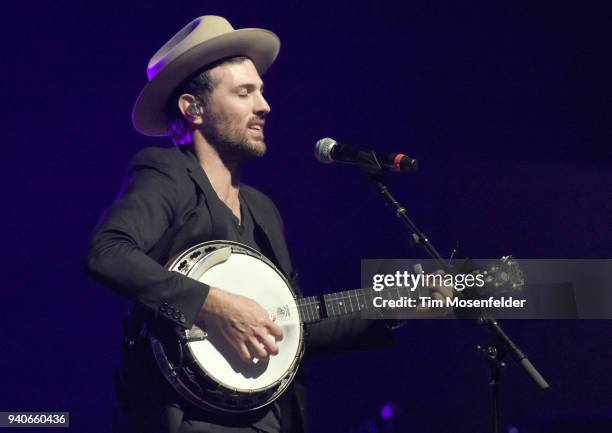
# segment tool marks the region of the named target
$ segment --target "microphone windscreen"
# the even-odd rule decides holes
[[[317,140],[315,147],[314,152],[316,159],[323,163],[329,163],[333,162],[332,153],[332,149],[338,144],[334,139],[327,137]]]

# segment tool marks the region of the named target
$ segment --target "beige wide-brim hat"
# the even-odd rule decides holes
[[[157,51],[148,64],[147,73],[149,81],[139,95],[133,109],[132,122],[137,131],[148,136],[169,136],[165,107],[168,98],[177,87],[192,74],[207,65],[224,58],[241,55],[248,56],[253,62],[259,74],[262,75],[276,59],[280,48],[280,39],[273,33],[265,29],[251,28],[234,30],[230,23],[223,17],[215,16],[202,16],[190,22]]]

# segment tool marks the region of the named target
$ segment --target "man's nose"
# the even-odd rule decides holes
[[[256,99],[256,103],[254,109],[256,113],[260,116],[265,117],[271,110],[271,108],[262,94],[261,95],[260,93]]]

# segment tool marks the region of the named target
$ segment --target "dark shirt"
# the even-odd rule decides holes
[[[225,220],[227,224],[227,228],[228,240],[238,242],[246,245],[255,249],[268,257],[267,252],[263,252],[255,239],[255,225],[251,213],[241,193],[239,196],[241,212],[241,220],[239,220],[227,206],[223,204],[223,211],[227,213]]]

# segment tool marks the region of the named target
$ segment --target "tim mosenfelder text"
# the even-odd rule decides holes
[[[481,274],[438,274],[410,273],[406,271],[397,271],[393,274],[374,274],[373,279],[372,290],[379,292],[386,288],[396,289],[396,298],[384,298],[378,295],[372,299],[375,308],[414,308],[418,307],[425,308],[523,308],[527,300],[508,297],[495,298],[491,296],[486,299],[465,299],[457,296],[440,299],[434,299],[430,296],[424,296],[420,294],[423,290],[428,292],[435,288],[445,287],[460,292],[468,288],[482,288],[485,284],[485,277]],[[407,294],[419,296],[401,296],[402,290],[408,290]]]
[[[375,308],[414,308],[418,307],[425,308],[524,308],[526,300],[522,299],[515,299],[511,297],[507,297],[496,298],[490,297],[487,299],[464,299],[456,297],[450,298],[446,298],[442,300],[433,298],[426,296],[421,296],[417,298],[403,297],[396,299],[385,299],[381,297],[373,297],[373,304]]]

